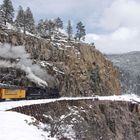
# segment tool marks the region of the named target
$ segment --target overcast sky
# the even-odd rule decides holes
[[[104,53],[120,53],[132,51],[140,51],[140,0],[12,0],[14,6],[17,11],[19,5],[22,5],[25,9],[28,5],[29,6],[33,12],[34,16],[37,22],[40,18],[48,18],[48,19],[52,18],[61,17],[62,19],[65,23],[66,25],[67,20],[71,19],[73,24],[74,29],[75,28],[75,24],[79,21],[83,21],[83,22],[86,27],[87,32],[86,41],[89,42],[95,42],[96,48],[97,48]],[[3,0],[0,0],[1,4]]]

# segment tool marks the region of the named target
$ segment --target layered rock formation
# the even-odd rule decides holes
[[[56,35],[52,40],[48,39],[44,39],[30,35],[26,35],[12,31],[4,30],[5,31],[0,30],[0,43],[9,43],[14,46],[18,46],[21,45],[25,46],[27,52],[31,54],[31,58],[33,62],[39,65],[45,69],[55,80],[48,86],[56,86],[59,88],[61,96],[84,96],[103,95],[107,95],[120,94],[120,86],[119,82],[117,78],[118,74],[117,70],[115,69],[110,61],[106,60],[104,56],[97,50],[96,50],[94,46],[91,46],[87,44],[73,41],[69,42],[63,38],[64,37],[55,39]]]
[[[59,140],[72,140],[70,139],[77,140],[139,140],[140,138],[140,108],[138,104],[134,104],[130,102],[122,102],[124,101],[116,102],[112,101],[86,100],[78,100],[76,101],[72,100],[66,101],[59,101],[52,103],[35,105],[20,107],[11,110],[15,111],[29,115],[34,117],[39,121],[44,123],[46,127],[45,126],[44,131],[49,131],[51,136],[55,137]],[[34,125],[38,126],[38,122],[35,122]]]

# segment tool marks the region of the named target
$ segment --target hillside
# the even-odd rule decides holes
[[[6,101],[0,103],[0,119],[4,121],[5,117],[7,121],[6,123],[2,123],[1,128],[5,127],[1,132],[0,139],[9,140],[9,137],[14,140],[18,137],[18,140],[27,139],[31,140],[35,139],[42,140],[93,140],[99,139],[102,140],[111,140],[109,139],[118,140],[139,140],[140,136],[139,129],[140,125],[139,118],[139,106],[140,100],[138,96],[134,95],[120,95],[120,84],[118,79],[119,75],[117,68],[114,67],[112,62],[105,58],[105,56],[95,48],[95,46],[74,40],[68,41],[66,35],[60,32],[56,32],[52,37],[53,38],[46,39],[30,34],[26,34],[26,35],[10,29],[0,30],[0,70],[1,84],[16,85],[26,87],[30,86],[35,87],[57,87],[59,90],[61,98],[57,99],[28,100],[16,101]],[[10,129],[14,130],[18,129],[18,133],[16,136]],[[5,135],[10,131],[9,136]],[[12,126],[14,122],[16,126]],[[22,130],[26,128],[26,132]],[[19,118],[16,121],[15,118]]]
[[[18,136],[18,140],[28,139],[31,140],[35,139],[40,140],[45,140],[43,139],[52,140],[82,140],[80,139],[93,140],[100,139],[107,140],[111,139],[116,140],[140,140],[140,134],[139,130],[140,126],[139,117],[139,109],[140,97],[133,95],[124,95],[116,96],[108,96],[86,97],[68,98],[52,99],[38,100],[34,100],[26,101],[28,100],[18,101],[9,101],[0,103],[0,118],[3,122],[0,126],[2,135],[0,135],[0,139],[7,140],[11,139],[12,140],[16,139]],[[16,128],[18,132],[15,136],[14,132]],[[8,137],[7,135],[7,131],[9,131]]]
[[[27,35],[22,34],[10,29],[0,29],[0,36],[1,48],[5,52],[4,54],[0,53],[2,69],[1,67],[2,74],[3,73],[14,71],[10,77],[12,78],[3,76],[0,82],[2,83],[9,84],[9,78],[12,85],[13,84],[19,84],[23,86],[37,86],[35,85],[52,87],[56,86],[59,90],[61,96],[86,96],[103,95],[107,95],[120,94],[120,86],[119,82],[117,78],[118,74],[117,70],[113,67],[112,63],[105,58],[99,51],[95,49],[95,47],[81,42],[73,41],[75,40],[67,41],[66,35],[60,32],[56,32],[50,39],[44,39],[31,34]],[[6,61],[11,66],[5,66],[2,61]],[[18,76],[22,77],[26,77],[28,79],[22,78],[19,83]],[[14,51],[14,54],[10,53]],[[10,57],[7,55],[10,54]]]
[[[121,83],[122,89],[122,93],[134,93],[138,95],[140,95],[139,88],[140,90],[140,73],[139,75],[140,67],[140,52],[129,52],[131,53],[120,54],[108,55],[108,58],[113,62],[114,66],[118,67],[119,73],[120,73],[119,75],[121,76],[119,76]]]

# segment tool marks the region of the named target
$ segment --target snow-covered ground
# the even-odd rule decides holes
[[[56,138],[53,138],[49,137],[49,133],[45,132],[42,131],[42,129],[38,129],[37,127],[30,124],[36,120],[30,117],[19,113],[8,111],[0,111],[0,121],[1,119],[0,128],[0,140],[56,140]],[[41,123],[40,126],[41,128]]]
[[[28,105],[37,104],[47,103],[65,100],[81,100],[90,99],[94,101],[95,99],[102,100],[121,101],[133,102],[138,103],[140,102],[140,97],[136,95],[132,94],[132,95],[125,94],[127,95],[113,96],[105,96],[87,97],[65,97],[57,99],[50,99],[34,100],[30,100],[14,101],[10,101],[0,102],[0,121],[1,119],[0,128],[0,140],[56,140],[56,138],[53,138],[49,136],[49,132],[43,132],[43,124],[42,124],[38,122],[36,127],[31,123],[35,123],[33,122],[37,121],[33,118],[29,116],[14,112],[5,110],[13,108],[15,107]]]
[[[13,108],[20,106],[30,105],[35,104],[40,104],[53,102],[57,101],[68,100],[80,100],[91,99],[96,100],[94,99],[105,100],[120,101],[135,102],[140,102],[140,97],[136,95],[132,94],[123,94],[125,95],[120,95],[116,96],[118,95],[110,96],[103,96],[87,97],[65,97],[54,99],[49,99],[33,100],[28,100],[14,101],[10,101],[0,102],[0,111],[3,111]]]

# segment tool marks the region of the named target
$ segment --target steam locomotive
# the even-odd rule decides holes
[[[24,99],[28,99],[26,100],[33,99],[39,99],[54,98],[59,98],[60,96],[59,97],[59,92],[58,88],[54,87],[55,88],[44,87],[46,88],[38,87],[28,87],[24,88],[26,87],[12,86],[3,85],[1,86],[0,87],[0,100],[11,99],[15,100]]]

